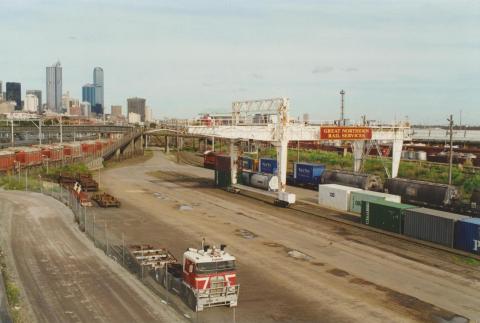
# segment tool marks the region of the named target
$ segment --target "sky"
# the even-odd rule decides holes
[[[81,86],[92,81],[93,68],[100,65],[105,71],[105,106],[121,104],[126,110],[126,99],[133,96],[144,97],[156,117],[195,117],[204,112],[230,112],[232,101],[278,97],[290,97],[290,116],[295,117],[308,113],[311,120],[338,120],[340,108],[340,90],[345,89],[345,111],[347,118],[358,121],[363,114],[369,119],[388,122],[407,118],[416,123],[443,124],[451,113],[458,124],[461,110],[463,124],[480,124],[480,0],[427,1],[351,0],[229,0],[135,0],[0,0],[0,80],[22,82],[22,96],[26,89],[41,89],[45,99],[45,67],[60,60],[63,68],[63,91],[81,99]]]

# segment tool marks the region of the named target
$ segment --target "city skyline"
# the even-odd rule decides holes
[[[147,97],[157,117],[192,117],[201,112],[228,112],[233,100],[286,96],[291,99],[292,116],[310,115],[311,120],[339,118],[340,89],[346,90],[345,111],[347,118],[358,120],[365,112],[368,118],[390,121],[407,117],[417,123],[445,123],[445,117],[452,113],[458,121],[461,109],[464,123],[480,123],[480,97],[469,94],[478,92],[480,81],[479,43],[480,19],[480,4],[468,1],[448,2],[409,1],[400,3],[373,1],[358,6],[344,1],[299,1],[292,4],[286,1],[270,2],[234,1],[227,5],[216,5],[212,2],[143,1],[134,5],[126,1],[107,1],[100,3],[80,1],[59,6],[56,0],[45,2],[35,0],[0,4],[7,28],[4,34],[8,39],[13,35],[20,40],[45,38],[52,48],[51,52],[28,57],[21,68],[15,65],[16,52],[8,48],[0,59],[4,81],[19,80],[27,88],[39,88],[41,83],[41,66],[58,57],[64,65],[64,88],[70,90],[73,96],[81,97],[80,88],[91,76],[91,66],[102,66],[108,73],[109,81],[105,86],[105,106],[124,103],[129,96]],[[43,23],[53,17],[67,26],[55,34],[58,24]],[[108,25],[94,23],[113,17]],[[16,21],[29,21],[28,25],[21,25]],[[79,24],[67,24],[74,18]],[[88,5],[88,14],[83,8]]]

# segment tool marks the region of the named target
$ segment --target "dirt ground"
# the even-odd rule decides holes
[[[123,206],[118,209],[92,209],[99,221],[108,220],[109,236],[118,240],[123,236],[128,244],[149,243],[168,247],[179,260],[186,247],[198,247],[202,238],[215,245],[226,244],[229,251],[237,257],[239,281],[241,285],[238,309],[218,308],[210,309],[198,314],[197,322],[231,322],[234,315],[237,322],[349,322],[354,321],[377,322],[408,322],[413,321],[462,322],[468,319],[480,321],[480,277],[478,268],[457,260],[450,254],[363,230],[346,226],[294,210],[278,208],[258,200],[226,192],[213,187],[213,171],[176,163],[158,150],[150,160],[136,164],[102,171],[100,186],[121,200]],[[317,212],[333,212],[319,208]]]
[[[64,205],[50,197],[35,193],[0,191],[0,217],[2,241],[10,259],[9,268],[14,274],[16,282],[21,288],[26,308],[22,318],[26,322],[184,322],[184,317],[163,303],[131,275],[103,254],[76,228],[71,211]]]

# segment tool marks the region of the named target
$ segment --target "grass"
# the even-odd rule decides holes
[[[473,258],[461,256],[454,256],[454,262],[457,263],[466,264],[471,266],[478,267],[480,266],[480,260]]]
[[[5,286],[7,299],[10,310],[11,317],[14,323],[18,323],[23,322],[22,317],[20,312],[21,298],[21,294],[19,289],[16,285],[8,272],[2,250],[0,248],[0,264],[3,280]]]
[[[40,191],[41,186],[41,182],[39,178],[31,176],[28,176],[28,179],[26,183],[25,176],[15,176],[4,176],[0,177],[0,187],[1,187],[7,190],[16,190],[25,191],[28,184],[28,191]]]

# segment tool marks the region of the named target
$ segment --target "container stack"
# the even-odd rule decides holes
[[[361,214],[362,206],[362,201],[371,202],[382,200],[399,203],[401,202],[401,196],[384,193],[371,191],[362,190],[360,191],[355,191],[351,192],[350,201],[349,211],[353,213]]]
[[[350,193],[357,191],[361,191],[361,189],[352,187],[339,185],[335,184],[326,184],[322,185],[319,185],[318,203],[323,206],[333,209],[341,211],[348,211],[349,206],[350,202]]]
[[[223,188],[227,187],[231,185],[231,158],[228,156],[217,155],[216,159],[215,170],[215,185],[218,187],[223,187]]]

